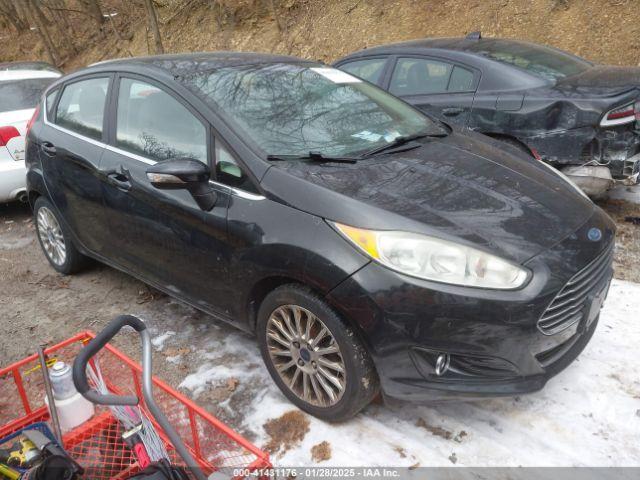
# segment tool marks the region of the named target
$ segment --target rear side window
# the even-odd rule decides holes
[[[38,78],[36,79],[31,79],[4,81],[0,82],[0,113],[34,108],[38,102],[42,93],[56,78]]]
[[[106,98],[110,78],[104,78],[93,78],[72,83],[65,87],[60,98],[56,112],[55,123],[63,127],[85,136],[98,140],[102,139],[103,122]]]
[[[465,92],[472,91],[473,89],[474,73],[464,68],[458,66],[454,66],[453,69],[447,90],[450,92]]]
[[[370,59],[351,62],[342,65],[338,68],[372,83],[376,83],[379,81],[383,71],[386,60],[385,58],[380,58],[376,59]]]
[[[429,59],[407,58],[399,58],[395,67],[390,86],[390,92],[396,95],[417,95],[443,93],[447,91],[449,80],[453,66],[448,63]]]
[[[123,149],[157,161],[161,161],[178,157],[187,157],[207,163],[207,132],[205,126],[183,105],[170,95],[156,86],[137,80],[125,78],[121,80],[118,96],[116,139],[117,146]]]
[[[59,92],[59,89],[55,89],[46,96],[46,108],[47,118],[50,118],[49,119],[53,117],[53,108],[55,105],[55,101]]]

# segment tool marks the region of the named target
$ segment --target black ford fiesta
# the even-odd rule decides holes
[[[545,163],[499,149],[485,137],[456,130],[421,113],[374,86],[338,70],[296,58],[253,54],[220,53],[149,57],[102,63],[62,78],[48,89],[30,125],[27,140],[28,190],[43,251],[55,270],[68,274],[80,270],[89,256],[119,269],[206,312],[256,334],[265,363],[282,392],[301,409],[326,420],[339,421],[355,415],[380,391],[387,397],[416,400],[457,396],[511,395],[537,390],[578,355],[594,332],[611,277],[614,224],[600,209]]]

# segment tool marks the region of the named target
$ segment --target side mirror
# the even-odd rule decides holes
[[[208,211],[212,209],[216,203],[217,197],[216,193],[209,184],[210,174],[210,170],[208,166],[197,160],[189,158],[174,158],[156,164],[148,168],[146,172],[147,178],[154,187],[162,190],[181,189],[188,190],[198,205],[203,210]]]

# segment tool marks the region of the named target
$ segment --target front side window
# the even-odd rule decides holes
[[[233,156],[217,138],[215,141],[215,154],[216,176],[216,180],[223,184],[258,194],[258,191],[251,180],[241,167]]]
[[[56,78],[36,78],[31,79],[0,81],[0,113],[34,108],[38,102],[42,93]]]
[[[443,93],[447,91],[449,80],[453,66],[448,63],[429,59],[411,58],[399,58],[396,64],[389,89],[391,93],[400,96],[433,94]]]
[[[372,83],[376,83],[379,81],[383,71],[386,59],[382,58],[375,59],[369,59],[350,62],[340,66],[339,68],[356,76]]]
[[[103,122],[106,98],[110,78],[104,78],[93,78],[72,83],[65,87],[60,98],[56,112],[55,123],[70,130],[91,138],[98,140],[102,139]]]
[[[181,157],[195,159],[207,164],[207,131],[204,125],[182,104],[172,96],[154,85],[137,80],[123,78],[120,83],[118,98],[116,136],[116,145],[125,150],[158,161]]]
[[[182,75],[180,81],[225,117],[238,131],[256,144],[268,155],[283,155],[302,156],[317,152],[327,156],[350,156],[362,153],[389,143],[399,136],[410,136],[420,134],[443,134],[443,127],[411,107],[380,89],[345,72],[331,68],[306,64],[260,64],[228,67]]]

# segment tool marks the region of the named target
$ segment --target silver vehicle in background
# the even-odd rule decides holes
[[[29,121],[32,117],[41,94],[50,83],[63,74],[54,67],[49,65],[45,69],[38,63],[24,63],[0,64],[0,203],[8,202],[16,200],[26,201],[26,170],[24,160],[25,137]]]

